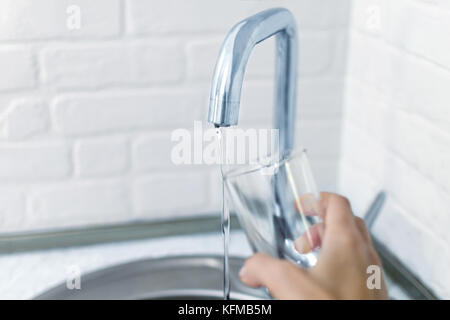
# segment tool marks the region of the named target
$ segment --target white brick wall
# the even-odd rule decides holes
[[[74,146],[74,155],[75,171],[76,175],[83,177],[96,176],[111,176],[124,173],[129,168],[128,143],[124,138],[95,138],[77,141]]]
[[[3,112],[0,119],[1,137],[6,140],[16,140],[25,139],[29,137],[46,131],[49,125],[49,114],[48,109],[45,103],[42,99],[28,99],[19,99],[12,101],[8,109]]]
[[[183,89],[175,88],[153,89],[152,88],[135,91],[97,93],[61,95],[53,99],[52,112],[55,128],[58,133],[71,136],[120,132],[126,132],[133,129],[170,128],[191,125],[194,119],[199,119],[203,118],[202,108],[205,104],[205,96],[196,88]]]
[[[284,6],[290,8],[298,20],[300,33],[299,140],[309,147],[320,185],[326,189],[335,189],[339,141],[341,109],[349,1],[321,0],[244,1],[198,0],[74,0],[2,0],[0,7],[0,232],[30,231],[202,214],[219,210],[217,168],[213,166],[175,166],[170,161],[171,131],[180,127],[193,129],[194,120],[203,120],[205,129],[210,81],[221,43],[227,31],[242,18],[269,7]],[[262,44],[255,50],[248,69],[242,108],[242,125],[262,126],[271,125],[274,59],[274,40]],[[74,11],[66,10],[72,5],[78,6],[81,16],[79,29],[68,29],[67,23]]]
[[[163,41],[153,44],[148,40],[141,43],[131,42],[123,42],[111,44],[66,46],[58,48],[50,48],[42,51],[42,82],[56,88],[90,89],[111,86],[132,86],[156,84],[161,85],[180,82],[184,73],[184,62],[183,47],[176,43]]]
[[[30,89],[34,87],[36,82],[32,55],[26,48],[17,50],[18,49],[9,49],[6,45],[5,49],[0,49],[0,70],[2,70],[3,75],[0,79],[0,91],[4,91],[22,89]]]
[[[450,216],[448,205],[450,198],[450,177],[448,165],[450,160],[450,44],[450,7],[448,1],[402,0],[359,0],[353,2],[349,33],[348,70],[345,95],[340,173],[340,189],[351,199],[356,213],[362,213],[377,190],[382,189],[388,191],[388,202],[375,224],[374,233],[441,297],[450,298],[450,274],[447,269],[450,264],[450,239],[448,231]]]
[[[58,142],[42,142],[38,144],[34,143],[5,143],[0,145],[0,177],[5,185],[8,181],[14,183],[23,180],[32,180],[39,183],[39,179],[61,179],[68,178],[71,172],[70,149],[66,143]]]
[[[31,220],[30,225],[40,228],[70,227],[79,224],[85,224],[87,220],[92,224],[104,224],[105,221],[111,221],[115,222],[128,220],[131,216],[131,206],[128,185],[121,179],[109,179],[100,181],[84,181],[68,182],[39,187],[29,193],[29,199],[28,207],[30,216],[27,218]]]
[[[450,298],[450,275],[446,269],[450,262],[448,226],[450,222],[447,206],[450,200],[450,148],[450,89],[450,6],[448,0],[356,0],[350,5],[350,0],[268,0],[264,1],[178,0],[1,0],[0,9],[0,232],[33,231],[201,214],[219,210],[219,186],[218,168],[211,166],[175,166],[170,162],[171,130],[181,127],[192,129],[194,120],[205,120],[210,80],[221,42],[227,30],[240,19],[268,7],[282,6],[291,9],[298,21],[300,36],[300,56],[297,143],[308,147],[319,186],[324,190],[340,190],[350,197],[356,213],[362,214],[378,189],[385,189],[389,195],[388,202],[375,226],[376,235],[441,296]],[[242,126],[270,126],[272,113],[274,41],[269,40],[257,47],[249,63],[243,94],[240,122]],[[81,13],[81,29],[67,29],[68,5],[77,5]]]

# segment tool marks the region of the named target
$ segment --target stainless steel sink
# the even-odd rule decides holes
[[[165,258],[141,260],[107,268],[84,275],[81,279],[81,289],[67,289],[66,284],[63,283],[39,295],[34,299],[164,299],[223,299],[222,286],[223,282],[222,265],[222,256],[177,256]],[[231,299],[237,300],[246,299],[267,299],[268,297],[264,290],[248,288],[239,281],[238,273],[244,261],[242,258],[230,257],[230,266]]]

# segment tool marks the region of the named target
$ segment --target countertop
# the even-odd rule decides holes
[[[222,235],[218,233],[202,234],[162,238],[97,245],[74,248],[57,249],[24,253],[19,253],[0,256],[0,299],[30,299],[42,292],[66,280],[68,273],[75,268],[79,268],[82,274],[117,264],[125,263],[135,260],[178,255],[201,254],[212,254],[219,255],[223,253]],[[251,251],[244,234],[238,231],[231,232],[230,241],[230,255],[237,256],[249,256]]]
[[[111,266],[136,260],[181,255],[208,254],[219,255],[223,254],[223,245],[221,233],[207,233],[149,239],[95,245],[10,254],[0,256],[0,299],[31,299],[46,290],[58,284],[65,282],[69,273],[75,268],[81,272],[81,284],[83,274]],[[230,235],[230,242],[229,251],[231,256],[247,257],[251,254],[251,250],[242,231],[232,231]],[[395,299],[408,299],[407,294],[387,278],[390,296]]]

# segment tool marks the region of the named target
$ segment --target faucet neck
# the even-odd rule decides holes
[[[254,47],[259,43],[272,36],[276,36],[276,62],[275,85],[274,128],[280,129],[280,146],[281,156],[293,149],[295,128],[295,111],[297,80],[297,56],[298,52],[297,27],[293,16],[287,9],[276,8],[261,12],[238,23],[229,31],[223,43],[215,69],[211,85],[208,121],[217,126],[226,126],[237,125],[238,121],[241,92],[246,66]]]

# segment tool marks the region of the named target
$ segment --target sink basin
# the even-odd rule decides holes
[[[222,269],[222,256],[178,256],[156,259],[141,260],[119,265],[82,275],[80,290],[68,290],[65,282],[39,295],[34,299],[170,299],[223,299],[222,287],[223,283]],[[231,293],[230,298],[235,300],[248,299],[268,299],[267,295],[263,289],[255,289],[249,288],[242,284],[238,277],[238,273],[244,261],[242,258],[230,257],[230,275]]]

